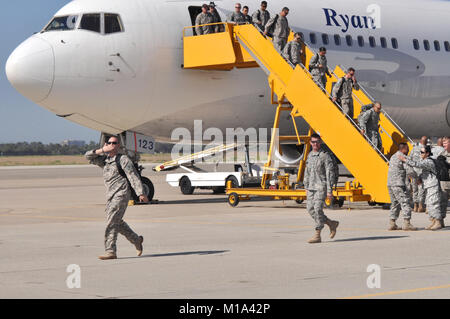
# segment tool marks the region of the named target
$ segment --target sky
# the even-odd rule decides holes
[[[51,19],[58,10],[70,1],[66,0],[2,0],[0,7],[0,37],[1,41],[0,48],[0,143],[31,142],[58,143],[66,139],[74,140],[99,141],[100,133],[61,118],[37,105],[21,95],[11,86],[6,77],[5,70],[5,65],[9,56],[16,47],[35,32],[40,31]]]

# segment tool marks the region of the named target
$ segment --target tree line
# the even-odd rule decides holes
[[[39,155],[83,155],[89,150],[99,148],[99,143],[91,141],[90,143],[82,146],[76,145],[65,145],[49,143],[51,144],[44,144],[40,142],[30,142],[8,143],[0,144],[0,156],[16,156]],[[170,153],[171,149],[173,145],[164,143],[156,143],[155,150],[158,153]]]

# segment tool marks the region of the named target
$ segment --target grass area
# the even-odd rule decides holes
[[[65,156],[59,155],[54,156],[0,156],[0,166],[33,166],[56,165],[78,165],[89,164],[83,155],[69,155]],[[141,159],[140,163],[157,163],[167,161],[171,159],[171,154],[145,154],[141,155]]]

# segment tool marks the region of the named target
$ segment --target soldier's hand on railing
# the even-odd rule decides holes
[[[361,129],[360,131],[363,136],[365,134],[365,130]]]
[[[333,102],[336,102],[337,100],[336,96],[335,98],[334,96],[332,99]]]

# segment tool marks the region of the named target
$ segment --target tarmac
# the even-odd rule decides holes
[[[387,211],[378,206],[372,207],[365,203],[345,203],[341,209],[325,210],[327,216],[340,222],[336,237],[330,240],[327,226],[322,233],[322,244],[308,244],[307,240],[313,235],[313,222],[305,208],[305,203],[300,205],[292,201],[258,200],[242,201],[235,209],[228,205],[226,194],[214,195],[208,190],[196,190],[193,195],[182,195],[178,188],[172,188],[165,181],[165,173],[156,173],[147,168],[143,173],[154,182],[158,204],[129,206],[124,219],[139,234],[144,236],[144,254],[138,258],[134,247],[119,235],[117,260],[101,261],[97,257],[104,252],[105,204],[105,190],[100,168],[81,166],[0,168],[0,298],[65,298],[69,299],[90,298],[154,298],[158,299],[181,298],[250,298],[254,299],[269,298],[450,298],[450,227],[435,232],[423,230],[429,223],[427,214],[414,212],[412,222],[420,231],[387,231],[389,217]]]

